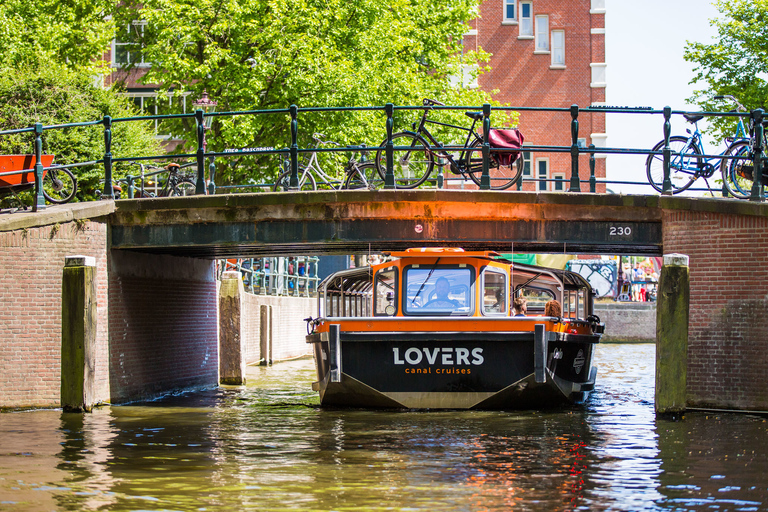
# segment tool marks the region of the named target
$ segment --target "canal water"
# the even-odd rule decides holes
[[[585,406],[546,411],[506,412],[454,412],[335,410],[321,409],[310,385],[315,373],[311,359],[280,363],[270,368],[250,367],[248,386],[181,395],[154,402],[101,408],[85,416],[50,410],[0,414],[0,511],[94,510],[113,511],[371,510],[440,511],[543,510],[688,510],[747,511],[768,510],[768,424],[763,416],[690,411],[680,422],[655,419],[653,404],[655,346],[647,344],[599,345],[595,360],[600,369],[597,388]]]

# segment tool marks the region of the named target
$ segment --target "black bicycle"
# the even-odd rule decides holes
[[[395,149],[395,159],[393,165],[395,188],[411,189],[419,186],[428,180],[436,164],[436,155],[438,165],[445,166],[453,173],[470,179],[479,186],[482,178],[483,166],[482,150],[483,138],[475,129],[477,122],[483,118],[483,112],[464,112],[473,121],[470,128],[429,120],[428,115],[434,105],[445,106],[441,102],[431,99],[423,99],[424,110],[419,122],[414,124],[414,131],[404,131],[392,135],[392,140],[395,147],[406,147],[406,150]],[[500,152],[491,154],[489,170],[491,190],[505,190],[512,186],[521,178],[524,163],[517,153],[511,158],[504,158],[509,153]],[[443,146],[429,131],[427,125],[429,123],[465,131],[467,135],[463,147],[457,157],[445,150]],[[383,180],[386,175],[386,154],[384,149],[378,149],[375,160],[377,170]],[[386,144],[386,139],[381,146]]]
[[[174,162],[168,163],[165,167],[161,167],[154,164],[147,164],[139,162],[131,162],[131,164],[139,166],[140,170],[140,176],[131,177],[133,182],[139,181],[139,186],[134,188],[133,198],[142,198],[195,195],[196,191],[196,185],[194,181],[186,175],[181,172],[181,169],[197,165],[195,162],[180,164]],[[163,173],[168,173],[168,177],[160,190],[155,193],[149,189],[157,190],[157,185],[156,181],[152,181],[151,178]],[[131,186],[131,184],[127,178],[118,180],[119,183]]]

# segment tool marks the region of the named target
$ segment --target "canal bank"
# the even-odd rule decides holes
[[[656,302],[596,302],[594,308],[595,312],[605,324],[606,328],[602,339],[603,343],[656,343]]]

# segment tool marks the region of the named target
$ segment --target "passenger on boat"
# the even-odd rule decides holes
[[[514,299],[513,305],[514,311],[516,317],[521,316],[526,316],[527,308],[527,300],[523,297],[518,297]]]
[[[558,317],[562,317],[562,309],[560,303],[556,300],[549,300],[545,305],[544,316]]]

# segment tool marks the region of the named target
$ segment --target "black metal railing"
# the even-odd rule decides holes
[[[45,168],[42,163],[42,139],[44,131],[102,125],[104,132],[104,157],[98,160],[65,165],[71,167],[103,164],[104,173],[102,198],[114,198],[113,165],[117,162],[194,158],[197,164],[196,194],[212,193],[216,190],[214,179],[216,157],[224,158],[244,155],[279,154],[287,158],[291,172],[289,187],[297,188],[299,183],[299,154],[318,150],[315,148],[298,148],[300,115],[313,112],[380,111],[386,116],[384,125],[385,139],[382,147],[367,147],[369,151],[384,150],[386,157],[386,172],[384,178],[384,188],[395,188],[393,152],[409,148],[393,146],[394,115],[396,111],[422,110],[425,106],[397,106],[389,103],[383,106],[357,107],[320,107],[300,108],[295,105],[280,109],[206,113],[202,110],[184,114],[150,115],[114,119],[106,115],[101,120],[45,126],[39,123],[28,128],[0,131],[0,136],[28,132],[32,138],[32,150],[35,160],[34,168],[18,172],[34,171],[35,181],[33,211],[45,207],[42,185]],[[493,107],[489,104],[479,106],[430,106],[435,110],[474,110],[482,112],[482,153],[483,163],[480,190],[491,189],[489,170],[491,149],[488,139],[493,111],[564,113],[570,117],[569,127],[572,142],[569,146],[546,145],[524,145],[524,151],[532,153],[567,153],[571,155],[570,176],[567,182],[567,192],[582,192],[582,184],[588,184],[588,192],[597,192],[597,184],[643,184],[647,183],[598,179],[595,175],[595,154],[639,155],[659,155],[663,157],[664,177],[662,194],[671,194],[670,167],[672,152],[669,145],[671,134],[671,119],[673,115],[695,114],[715,117],[734,116],[749,117],[755,132],[753,136],[754,176],[750,200],[761,202],[765,200],[762,181],[763,157],[763,109],[756,109],[749,113],[673,111],[669,106],[661,110],[655,110],[645,107],[612,107],[594,106],[583,108],[573,105],[567,108],[529,107]],[[191,117],[196,122],[197,148],[195,153],[116,158],[112,154],[112,130],[115,123],[141,122]],[[254,115],[281,115],[290,115],[290,144],[284,148],[250,148],[234,151],[205,151],[205,122],[207,117],[230,117]],[[640,148],[614,148],[579,145],[579,116],[592,113],[648,115],[663,116],[663,151]],[[579,169],[581,155],[589,155],[590,177],[586,180],[580,179]],[[342,146],[323,149],[327,151],[354,151],[359,146]],[[225,190],[246,189],[262,185],[231,185],[220,189]],[[461,151],[463,146],[443,145],[441,149],[447,151]],[[209,159],[209,181],[207,187],[205,177],[205,159]],[[703,158],[730,158],[720,155],[699,155]],[[517,185],[517,190],[522,189],[522,176]],[[524,181],[542,181],[538,178],[528,178]],[[494,152],[514,151],[494,148]]]

